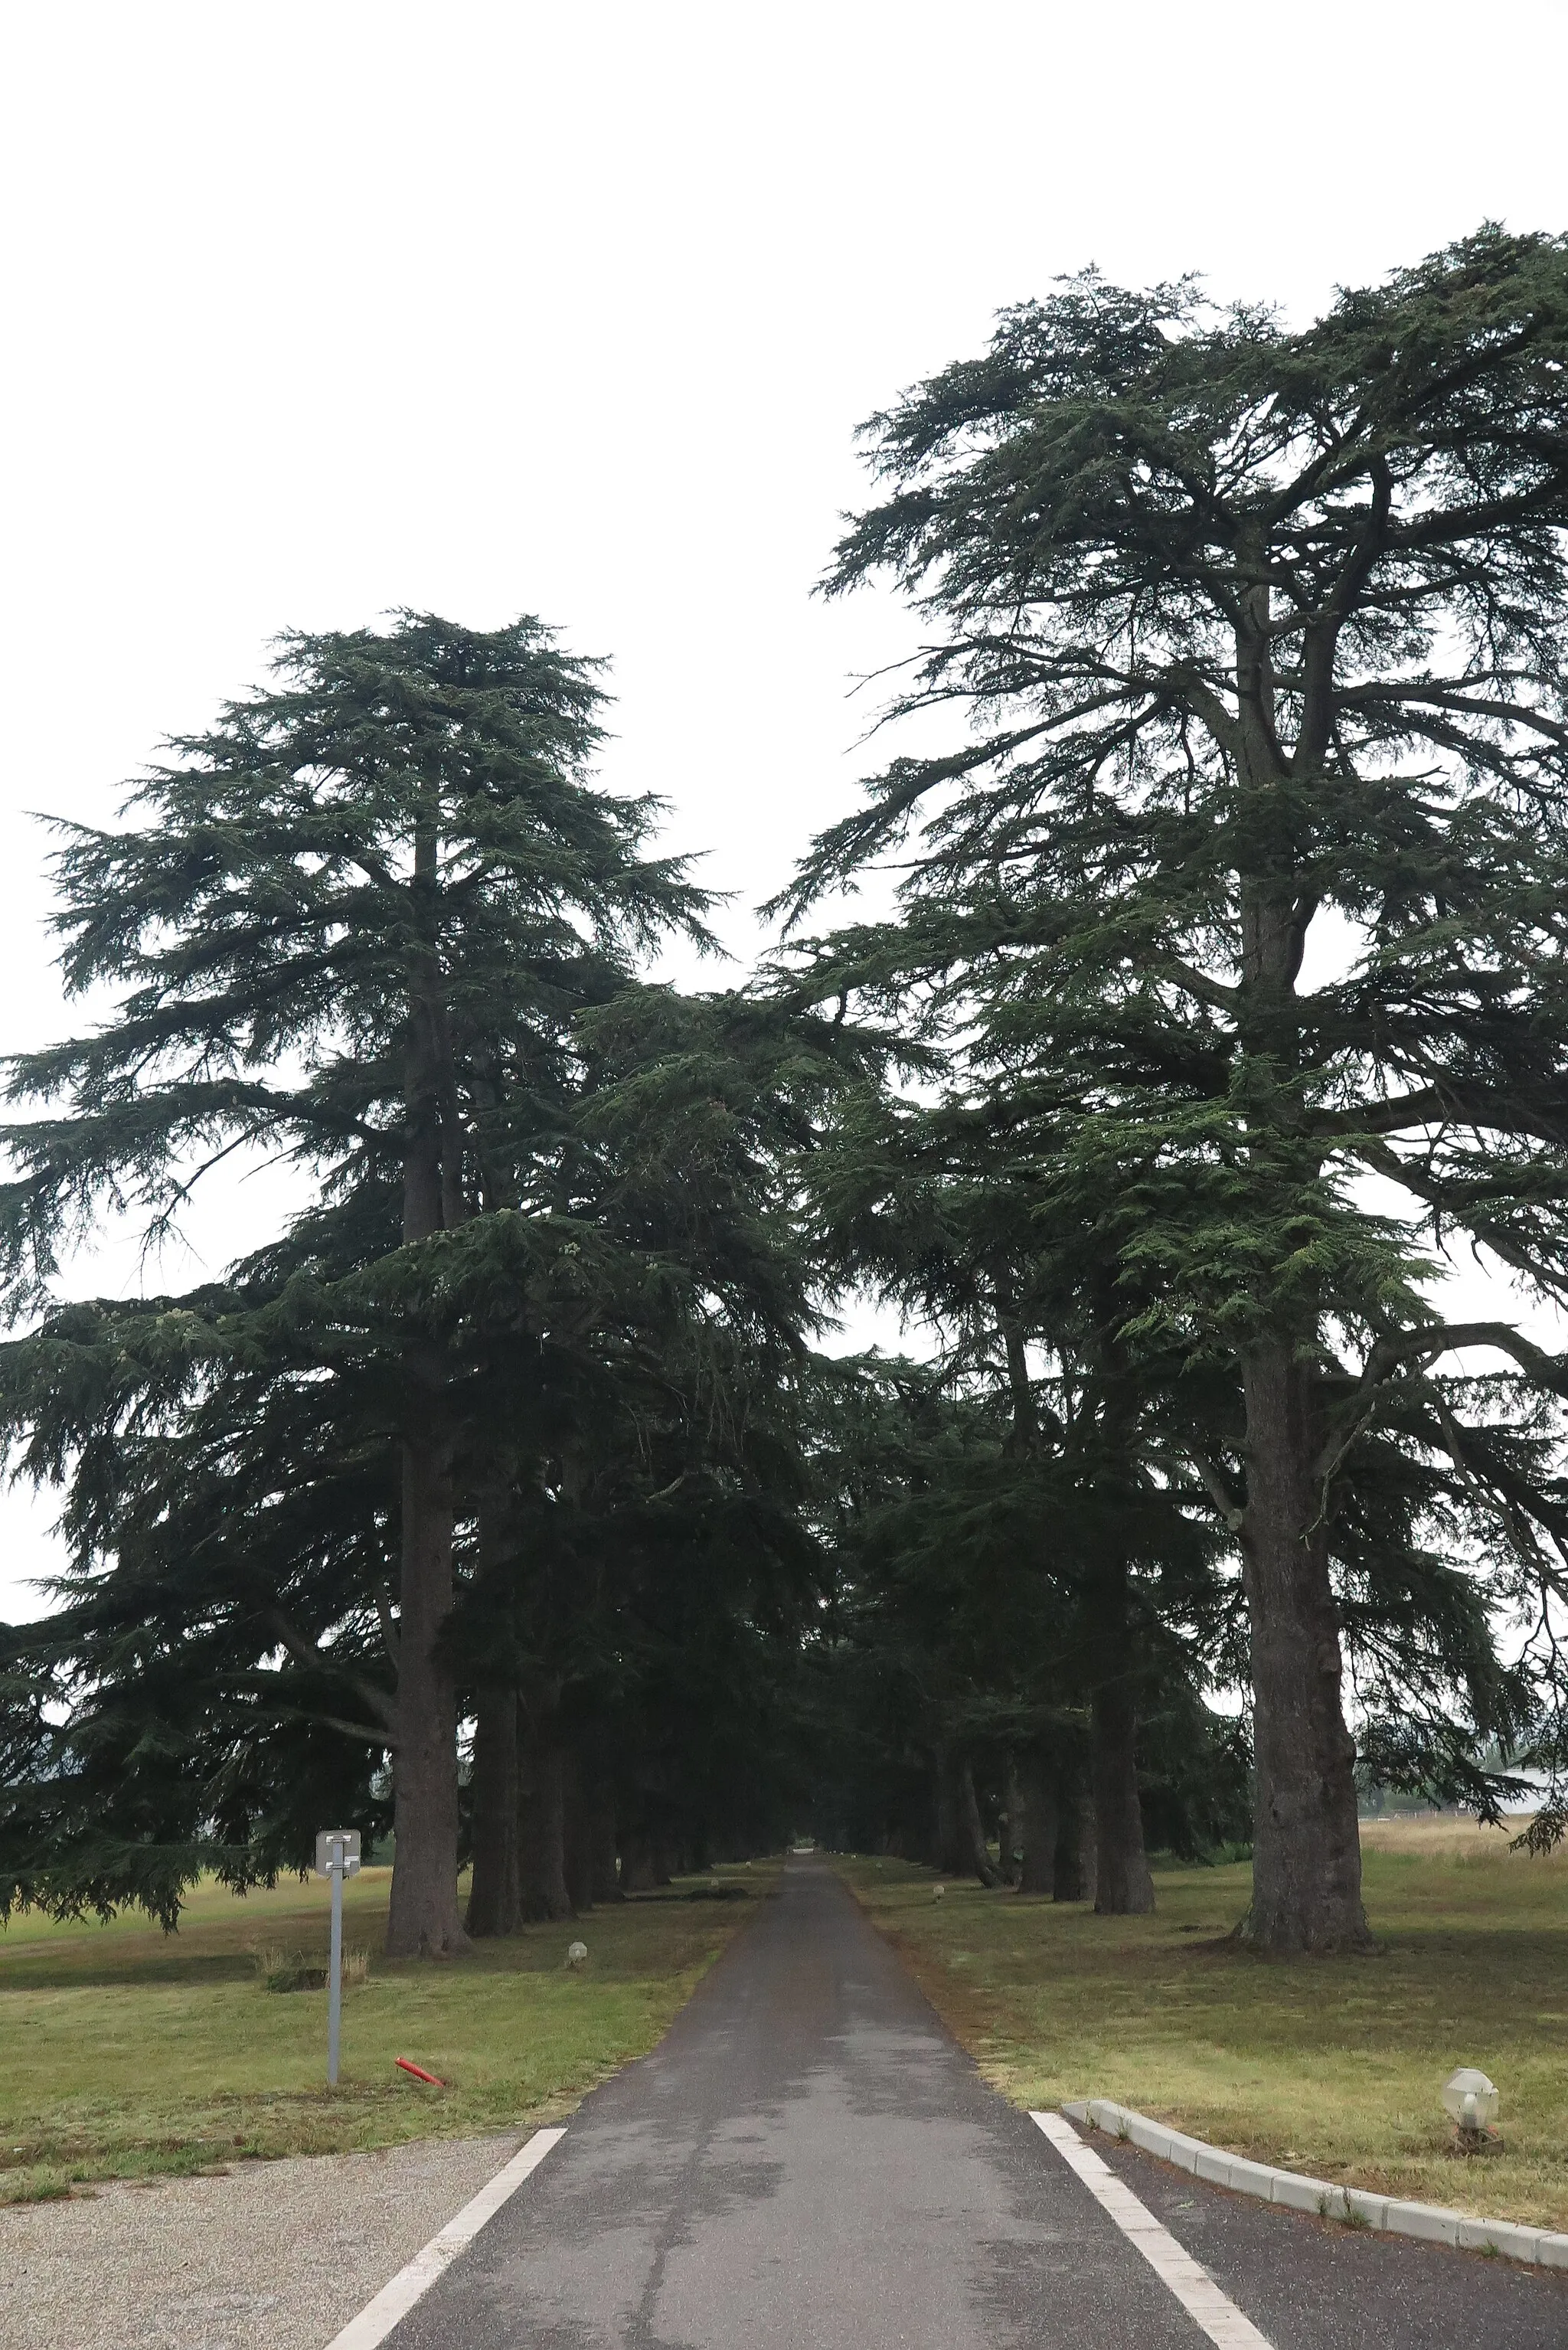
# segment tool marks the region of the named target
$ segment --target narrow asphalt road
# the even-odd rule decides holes
[[[1208,2350],[1202,2331],[1037,2129],[988,2088],[830,1868],[793,1861],[781,1890],[718,1962],[657,2052],[593,2094],[542,2167],[388,2337],[388,2350]],[[1568,2282],[1460,2254],[1333,2230],[1211,2189],[1096,2137],[1091,2141],[1277,2350],[1417,2350],[1481,2339],[1516,2350],[1568,2350]]]

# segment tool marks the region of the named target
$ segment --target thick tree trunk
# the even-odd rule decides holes
[[[1095,1908],[1102,1915],[1146,1914],[1155,1908],[1154,1890],[1146,1856],[1136,1766],[1136,1720],[1131,1686],[1126,1677],[1106,1680],[1093,1694],[1091,1739],[1091,1773],[1096,1849]]]
[[[510,1684],[493,1683],[483,1686],[478,1693],[473,1780],[472,1875],[466,1920],[467,1932],[473,1937],[504,1936],[514,1932],[521,1919],[518,1857],[519,1755],[517,1693]]]
[[[565,1758],[552,1721],[531,1724],[524,1743],[519,1839],[520,1911],[524,1921],[565,1919],[573,1914],[565,1875]]]
[[[1019,1882],[1022,1893],[1046,1896],[1054,1892],[1059,1816],[1056,1768],[1054,1760],[1036,1751],[1025,1755],[1019,1769],[1022,1806],[1022,1860]]]
[[[1314,1466],[1321,1442],[1314,1367],[1284,1341],[1252,1350],[1243,1361],[1248,1451],[1248,1503],[1242,1530],[1243,1563],[1250,1614],[1254,1697],[1255,1803],[1252,1905],[1241,1931],[1262,1949],[1281,1955],[1362,1951],[1373,1947],[1362,1901],[1354,1744],[1343,1717],[1341,1649]]]
[[[991,1861],[980,1813],[971,1764],[966,1756],[958,1765],[958,1794],[960,1816],[967,1866],[965,1873],[974,1874],[983,1887],[994,1887],[1001,1882],[998,1870]]]
[[[452,1672],[441,1652],[441,1637],[452,1603],[452,1505],[448,1448],[440,1435],[409,1435],[403,1443],[402,1571],[400,1586],[394,1777],[395,1864],[385,1948],[390,1957],[448,1957],[466,1946],[458,1909],[457,1859],[459,1832],[455,1692]]]
[[[937,1871],[949,1877],[968,1874],[969,1857],[962,1812],[962,1801],[957,1760],[949,1750],[943,1749],[933,1759],[933,1843],[930,1859]]]

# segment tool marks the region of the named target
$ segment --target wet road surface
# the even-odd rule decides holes
[[[988,2088],[829,1867],[794,1860],[779,1892],[722,1957],[656,2052],[593,2094],[538,2170],[388,2338],[388,2350],[1207,2350],[1207,2336],[1033,2124]],[[1277,2350],[1418,2350],[1482,2339],[1510,2350],[1568,2350],[1568,2281],[1467,2255],[1336,2230],[1230,2196],[1092,2133],[1089,2141]]]

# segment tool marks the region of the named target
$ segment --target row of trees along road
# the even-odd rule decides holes
[[[15,1821],[14,1883],[66,1904],[149,1898],[165,1917],[213,1846],[237,1884],[296,1858],[326,1810],[376,1815],[367,1761],[389,1752],[397,1852],[389,1948],[440,1955],[459,1945],[457,1687],[477,1713],[473,1923],[489,1931],[566,1908],[560,1683],[608,1684],[632,1670],[626,1656],[584,1657],[613,1595],[583,1605],[582,1572],[640,1582],[644,1632],[699,1679],[727,1613],[763,1627],[798,1580],[798,1544],[755,1465],[788,1401],[805,1298],[768,1193],[769,1066],[789,1024],[778,1013],[683,1006],[631,987],[633,955],[673,931],[701,940],[703,899],[679,868],[644,855],[651,806],[597,791],[587,778],[600,694],[592,674],[529,620],[488,637],[414,617],[385,634],[290,639],[276,688],[234,705],[142,788],[132,827],[108,835],[70,827],[59,863],[67,981],[127,991],[99,1033],[16,1065],[14,1090],[65,1108],[12,1130],[19,1171],[3,1203],[13,1306],[46,1305],[57,1248],[108,1198],[132,1198],[165,1226],[202,1170],[241,1145],[285,1152],[307,1173],[314,1196],[283,1238],[185,1300],[56,1310],[6,1357],[6,1405],[34,1474],[69,1482],[70,1603],[33,1638],[35,1663],[79,1685],[68,1768],[40,1772]],[[657,1141],[615,1075],[650,1055],[665,1064]],[[518,1848],[519,1699],[530,1819],[553,1831]],[[698,1612],[670,1579],[712,1585],[706,1638],[676,1618]],[[454,1530],[472,1554],[454,1580]],[[812,1086],[797,1052],[794,1097]]]
[[[1111,1313],[1136,1303],[1125,1340],[1163,1339],[1236,1371],[1243,1412],[1239,1479],[1189,1422],[1177,1446],[1241,1545],[1248,1602],[1256,1783],[1252,1935],[1268,1950],[1354,1950],[1367,1941],[1333,1568],[1336,1490],[1365,1430],[1425,1400],[1425,1441],[1465,1478],[1484,1474],[1437,1367],[1486,1344],[1557,1391],[1563,1375],[1504,1323],[1453,1327],[1431,1305],[1417,1235],[1467,1232],[1551,1298],[1563,1294],[1568,1121],[1563,530],[1568,525],[1568,247],[1491,230],[1290,334],[1257,309],[1213,316],[1188,284],[1130,295],[1091,275],[1004,317],[987,352],[922,384],[868,428],[885,495],[857,519],[837,549],[836,590],[887,572],[919,604],[933,639],[895,708],[971,713],[976,723],[937,757],[900,757],[868,785],[867,805],[821,838],[787,904],[794,913],[890,856],[903,866],[898,920],[823,939],[803,957],[803,998],[858,1000],[953,1038],[976,1114],[1005,1135],[1043,1229],[1088,1211],[1100,1219]],[[1514,1527],[1549,1588],[1558,1575],[1552,1513]],[[1377,1217],[1356,1177],[1376,1176],[1408,1209]]]
[[[1347,1665],[1366,1768],[1490,1805],[1525,1758],[1550,1774],[1538,1836],[1562,1827],[1555,1633],[1568,1523],[1557,1419],[1568,1367],[1508,1321],[1443,1318],[1438,1248],[1461,1236],[1552,1302],[1568,1284],[1567,707],[1568,244],[1490,230],[1290,332],[1261,310],[1212,311],[1191,284],[1131,294],[1090,273],[1002,318],[987,351],[919,386],[867,429],[879,494],[840,543],[830,588],[890,577],[928,637],[888,715],[952,730],[936,754],[897,755],[780,896],[788,941],[742,993],[684,997],[639,975],[662,940],[705,941],[703,893],[649,844],[655,808],[594,785],[600,687],[533,621],[486,636],[408,615],[385,633],[286,639],[275,682],[173,751],[114,833],[67,827],[58,862],[67,982],[118,993],[100,1030],[12,1065],[14,1179],[0,1201],[13,1340],[0,1357],[0,1408],[22,1471],[61,1490],[72,1561],[57,1613],[6,1640],[0,1864],[5,1899],[176,1912],[201,1866],[243,1884],[296,1864],[327,1811],[397,1829],[390,1948],[438,1955],[459,1945],[458,1861],[472,1856],[469,1930],[504,1931],[801,1820],[1023,1882],[1115,1910],[1149,1906],[1148,1833],[1186,1848],[1231,1834],[1250,1777],[1255,1889],[1245,1931],[1271,1951],[1365,1948]],[[169,1228],[202,1169],[242,1149],[291,1158],[307,1200],[286,1232],[186,1298],[61,1306],[56,1259],[110,1202]],[[812,1342],[836,1296],[869,1287],[923,1325],[936,1351],[919,1363],[826,1360]],[[892,864],[892,916],[803,935],[809,910]]]

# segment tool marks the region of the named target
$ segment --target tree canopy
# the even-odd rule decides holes
[[[396,1837],[389,1947],[433,1956],[812,1825],[1114,1913],[1153,1903],[1149,1853],[1239,1842],[1251,1790],[1252,1939],[1271,1951],[1363,1950],[1356,1773],[1495,1809],[1531,1762],[1549,1780],[1534,1836],[1561,1832],[1568,1750],[1554,1632],[1568,1585],[1560,1359],[1513,1308],[1445,1316],[1444,1252],[1461,1243],[1539,1302],[1568,1294],[1568,240],[1489,228],[1291,328],[1263,307],[1215,308],[1194,280],[1137,292],[1090,271],[1002,317],[987,348],[917,386],[865,428],[874,493],[838,546],[828,591],[891,580],[926,634],[886,718],[953,724],[936,753],[894,753],[776,899],[787,939],[742,987],[701,994],[652,983],[649,958],[672,935],[709,947],[705,892],[654,840],[659,804],[601,785],[602,678],[534,619],[486,634],[407,612],[379,631],[286,636],[271,679],[141,780],[117,830],[60,827],[57,927],[67,988],[113,998],[97,1030],[11,1062],[0,1273],[16,1334],[0,1352],[0,1417],[17,1471],[60,1492],[68,1559],[54,1613],[0,1639],[0,1897],[74,1911],[138,1900],[169,1923],[202,1868],[242,1885],[300,1864],[325,1811]],[[165,1232],[207,1171],[237,1152],[285,1157],[299,1208],[188,1295],[63,1304],[60,1264],[108,1206]],[[839,1352],[834,1320],[871,1293],[920,1332],[917,1359]],[[839,897],[891,865],[893,913],[855,921]]]
[[[1108,1254],[1117,1280],[1158,1294],[1134,1319],[1237,1366],[1246,1402],[1241,1479],[1186,1447],[1240,1540],[1249,1597],[1258,1788],[1252,1931],[1270,1949],[1352,1948],[1366,1939],[1331,1552],[1336,1492],[1358,1439],[1424,1395],[1429,1440],[1473,1477],[1475,1449],[1455,1428],[1438,1366],[1469,1345],[1501,1348],[1533,1385],[1559,1388],[1562,1375],[1505,1320],[1457,1328],[1432,1304],[1429,1243],[1465,1232],[1548,1295],[1563,1295],[1564,1164],[1564,525],[1568,521],[1568,244],[1489,229],[1291,332],[1256,307],[1215,315],[1189,282],[1137,294],[1090,274],[1003,317],[987,352],[922,384],[867,428],[884,496],[852,523],[830,578],[836,592],[880,572],[906,590],[935,633],[891,714],[955,708],[971,731],[940,756],[897,759],[867,785],[867,805],[823,835],[782,902],[794,914],[892,854],[903,868],[898,921],[841,931],[804,953],[798,993],[861,1002],[955,1042],[964,1073],[1033,1121],[1017,1166],[1043,1222],[1085,1196],[1120,1202],[1125,1222]],[[1547,1522],[1525,1509],[1532,1570],[1555,1592],[1562,1563]],[[1397,1186],[1403,1211],[1374,1213],[1359,1178]]]

